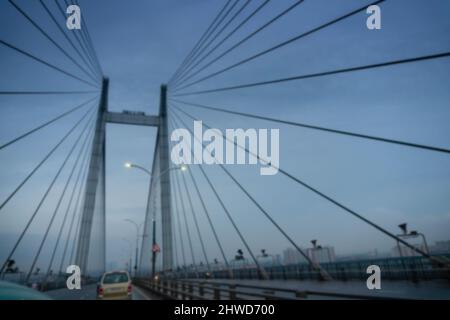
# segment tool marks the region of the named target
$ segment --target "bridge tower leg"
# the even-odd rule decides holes
[[[161,200],[162,234],[162,264],[163,270],[167,270],[172,269],[173,265],[172,227],[171,218],[171,197],[170,176],[169,172],[170,164],[168,127],[167,110],[167,89],[166,85],[161,85],[159,118],[160,120],[158,134],[158,144],[160,184],[161,190]]]
[[[95,271],[104,272],[106,260],[105,239],[105,132],[106,126],[105,115],[107,111],[109,79],[103,78],[102,90],[99,104],[94,137],[92,147],[88,174],[85,188],[80,228],[75,260],[75,264],[79,266],[83,276],[92,270],[87,270],[90,251],[91,240],[95,240],[95,248],[97,249],[95,253],[95,259],[99,259],[95,266]],[[93,222],[100,225],[101,230],[95,230],[93,233]]]

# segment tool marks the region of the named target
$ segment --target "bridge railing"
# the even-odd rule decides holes
[[[223,282],[195,280],[173,280],[162,279],[153,281],[141,278],[133,280],[135,284],[145,288],[167,299],[184,300],[301,300],[310,298],[315,299],[334,299],[383,300],[396,300],[400,298],[363,295],[342,293],[292,289],[275,287]]]
[[[381,269],[383,274],[383,278],[387,280],[402,280],[417,281],[437,279],[448,279],[450,276],[450,269],[434,266],[429,259],[421,257],[407,257],[399,258],[385,258],[335,262],[329,263],[322,263],[321,266],[336,280],[359,280],[367,278],[367,267],[371,265],[378,265]],[[306,263],[298,263],[300,264],[263,266],[270,280],[320,280],[319,274]],[[179,269],[172,272],[167,272],[160,275],[166,278],[177,279],[230,279],[230,274],[228,270],[222,268],[208,271],[205,266],[201,268]],[[260,275],[256,267],[252,265],[248,265],[244,267],[232,269],[233,279],[259,279]],[[444,257],[448,259],[450,255],[442,255],[438,257]]]

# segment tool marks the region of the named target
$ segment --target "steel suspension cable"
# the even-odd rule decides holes
[[[91,60],[94,64],[94,68],[96,68],[98,73],[101,75],[103,74],[100,67],[99,66],[95,53],[91,47],[89,42],[86,36],[87,24],[86,24],[84,19],[84,15],[81,15],[81,23],[82,27],[79,30],[78,35],[81,41],[86,49],[88,55],[90,56]],[[75,0],[73,2],[73,4],[74,4],[81,8],[80,4]],[[69,7],[70,3],[66,0],[64,0],[66,7]]]
[[[83,108],[84,107],[94,100],[98,98],[98,96],[84,102],[81,104],[67,111],[48,121],[38,126],[19,136],[7,142],[2,145],[0,145],[0,150],[4,149],[6,147],[11,145],[32,134],[42,129],[55,122],[76,111]]]
[[[46,155],[33,169],[26,177],[14,190],[1,204],[0,207],[0,211],[4,208],[6,204],[10,201],[23,186],[34,174],[50,157],[59,147],[71,134],[80,124],[88,114],[91,110],[88,110],[76,123]]]
[[[242,21],[229,33],[219,42],[207,53],[202,57],[202,61],[197,62],[194,66],[191,67],[192,69],[199,65],[202,62],[208,57],[224,43],[234,34],[256,15],[260,10],[268,4],[270,0],[266,0],[260,5]],[[206,64],[204,67],[190,75],[185,75],[187,76],[180,77],[176,86],[174,86],[174,90],[175,90],[184,83],[206,68],[207,68]],[[208,65],[210,65],[209,62]]]
[[[275,166],[267,160],[262,158],[258,155],[252,152],[245,147],[237,143],[226,138],[229,141],[239,148],[243,150],[265,164],[271,167],[277,169],[281,173],[292,180],[296,182],[317,195],[338,207],[369,225],[373,227],[386,235],[411,249],[416,252],[429,259],[434,261],[440,265],[442,265],[442,262],[429,255],[429,254],[420,249],[415,247],[399,237],[373,222],[346,206],[315,188],[298,178],[284,170],[280,168]],[[193,120],[198,121],[197,119],[185,111],[172,104],[172,106],[185,115]],[[210,129],[212,128],[203,121],[203,125]]]
[[[58,200],[55,208],[46,229],[37,251],[34,257],[31,265],[27,275],[25,279],[25,283],[28,283],[29,280],[36,263],[40,256],[43,247],[47,239],[49,233],[53,225],[55,219],[59,212],[60,207],[70,183],[75,172],[75,170],[82,155],[89,136],[87,133],[84,141],[81,146],[75,161],[61,193]],[[69,159],[75,150],[89,126],[90,123],[92,128],[94,112],[91,117],[87,122],[80,134],[74,143],[68,155],[67,159]],[[62,230],[62,226],[56,241],[56,244],[58,244]],[[63,220],[64,221],[67,217],[67,210]]]
[[[74,214],[79,211],[77,220],[77,224],[76,224],[74,237],[72,243],[71,252],[69,258],[69,263],[75,263],[75,250],[77,247],[77,240],[80,234],[81,225],[81,221],[83,216],[83,206],[81,205],[85,200],[85,194],[81,195],[82,193],[86,191],[86,186],[88,177],[91,155],[90,155],[87,160],[83,175],[83,179],[84,183],[80,185],[79,193],[77,197],[77,201],[76,206],[74,210]],[[91,142],[91,147],[92,149],[93,140]]]
[[[174,86],[176,86],[176,83],[180,80],[191,71],[193,66],[198,62],[202,62],[204,58],[199,58],[207,49],[224,31],[236,18],[247,6],[250,2],[250,0],[246,0],[242,6],[235,13],[222,27],[214,36],[213,38],[209,40],[207,44],[192,57],[191,62],[187,64],[185,69],[174,81]],[[231,12],[237,4],[239,0],[235,0],[233,4],[225,14],[217,26],[219,26],[223,21]],[[196,62],[197,58],[199,60]]]
[[[217,243],[223,259],[225,264],[228,269],[230,269],[229,263],[227,257],[226,259],[225,253],[223,249],[223,247],[218,237],[218,235],[215,228],[213,224],[209,213],[207,209],[203,198],[201,194],[198,186],[193,174],[191,170],[188,170],[192,181],[196,190],[196,191],[201,203],[206,216],[209,224],[214,236]]]
[[[175,207],[176,218],[178,223],[177,222],[178,227],[178,231],[180,240],[182,257],[184,266],[187,266],[186,261],[184,245],[182,233],[181,222],[179,211],[178,203],[177,199],[177,195],[174,184],[172,182],[171,184],[173,193],[172,191],[173,196],[174,194],[173,200]]]
[[[80,94],[85,94],[96,93],[99,91],[0,91],[0,95],[61,95]]]
[[[210,266],[205,247],[202,235],[199,226],[196,214],[195,213],[194,208],[189,190],[187,185],[185,176],[181,174],[182,181],[184,186],[185,192],[187,196],[188,202],[192,215],[196,229],[198,237],[200,241],[202,251],[208,270],[210,270]]]
[[[230,267],[224,251],[223,247],[219,238],[215,227],[210,216],[209,211],[206,206],[204,199],[200,192],[198,185],[194,176],[192,172],[192,170],[186,170],[188,171],[199,199],[200,199],[201,204],[204,211],[210,227],[220,251],[223,259],[224,259],[224,262],[228,269],[230,269]],[[174,120],[170,118],[171,119],[169,119],[172,125],[173,129],[176,129],[176,126]]]
[[[187,219],[186,208],[183,197],[181,192],[181,188],[178,177],[175,173],[174,175],[176,184],[176,188],[178,192],[174,193],[179,196],[181,207],[181,211],[183,215],[188,242],[191,254],[191,256],[193,264],[195,270],[197,269],[194,251],[193,248],[191,236],[189,228],[188,220]]]
[[[92,54],[98,70],[101,76],[103,77],[103,71],[100,63],[98,57],[97,53],[94,47],[93,43],[86,20],[82,14],[81,18],[83,25],[86,27],[81,29],[82,33],[81,31],[82,36],[84,35],[86,43],[90,49],[91,53]],[[80,7],[78,0],[74,0],[75,4],[79,6]],[[67,0],[65,0],[66,2],[67,4]]]
[[[85,55],[85,56],[90,63],[91,67],[94,67],[92,68],[96,69],[96,66],[91,56],[88,52],[84,45],[80,39],[78,32],[72,32],[70,33],[74,36],[73,37],[77,42],[79,46]],[[66,15],[65,11],[61,5],[58,0],[54,0],[55,3],[58,9],[61,14],[63,20],[66,20]]]
[[[267,278],[267,275],[263,267],[259,263],[256,257],[248,244],[248,243],[231,215],[228,209],[225,205],[213,184],[204,170],[202,166],[198,166],[209,185],[214,194],[222,208],[226,214],[234,229],[238,235],[243,244],[249,253],[253,261],[263,276],[263,277]],[[196,159],[195,156],[194,154],[194,159]],[[176,117],[177,115],[174,113]],[[175,119],[175,123],[177,123]]]
[[[179,250],[178,246],[179,246],[178,242],[178,238],[175,231],[174,233],[173,231],[172,238],[174,245],[174,249],[175,255],[174,253],[175,260],[175,264],[178,268],[179,264]],[[176,222],[175,216],[173,220],[175,224]]]
[[[182,62],[168,82],[168,86],[171,86],[173,80],[179,73],[181,71],[184,69],[185,65],[192,56],[192,54],[195,54],[198,47],[202,42],[207,34],[209,33],[211,29],[216,23],[219,18],[222,14],[223,12],[228,6],[231,1],[232,0],[228,0],[225,4],[221,9],[210,24],[197,42]]]
[[[39,1],[41,5],[54,23],[57,27],[58,29],[65,38],[66,40],[71,46],[78,55],[83,62],[90,71],[93,76],[98,78],[97,80],[101,79],[101,75],[93,69],[89,62],[86,59],[81,53],[80,51],[66,33],[60,25],[56,19],[56,18],[52,12],[48,7],[43,0],[39,0]]]
[[[63,48],[44,30],[21,8],[12,0],[8,0],[11,5],[29,21],[39,32],[43,35],[57,48],[58,48],[60,52],[79,68],[86,75],[92,80],[93,80],[95,84],[98,79],[96,79],[82,66]]]
[[[319,272],[323,279],[331,280],[331,276],[317,263],[312,260],[300,247],[287,233],[261,205],[248,191],[230,172],[225,166],[219,163],[220,168],[225,172],[227,176],[231,178],[232,180],[239,188],[251,201],[259,210],[272,224],[295,248],[306,260],[309,264],[314,270]],[[193,134],[191,130],[183,120],[179,116],[176,112],[175,114],[177,118],[186,129]],[[204,143],[196,136],[193,137],[204,147]]]
[[[2,266],[0,270],[0,275],[3,275],[4,270],[7,263],[11,258],[14,254],[18,246],[22,240],[30,226],[34,220],[41,207],[52,189],[56,181],[60,175],[72,153],[74,149],[73,146],[69,153],[66,157],[53,178],[50,184],[46,190],[38,205],[29,219],[26,225],[20,234],[19,238],[16,241],[13,247],[9,253]],[[93,111],[89,110],[77,124],[77,125],[83,121],[87,115]]]
[[[378,68],[404,64],[437,59],[448,57],[450,56],[450,52],[444,52],[440,53],[403,59],[359,66],[339,69],[315,73],[300,75],[291,77],[281,78],[258,82],[243,84],[232,86],[206,90],[173,95],[176,96],[184,96],[196,94],[201,94],[226,91],[247,88],[287,82],[291,81],[295,81],[326,76],[340,74],[348,73]]]
[[[84,83],[88,85],[93,87],[98,88],[98,86],[73,74],[40,58],[15,46],[0,39],[0,44],[1,44],[7,47],[28,57],[36,61],[65,75]]]
[[[182,241],[181,234],[178,234],[177,236],[176,227],[173,233],[173,239],[175,247],[175,263],[177,267],[176,270],[180,269],[181,262],[180,260],[179,253],[180,249],[181,251],[180,244]],[[173,216],[174,220],[173,218],[174,225],[178,225],[179,223],[177,219],[177,214],[176,214]],[[173,188],[171,185],[171,194],[174,194]],[[175,207],[175,203],[173,200],[172,202]],[[184,264],[185,266],[185,262],[184,260]]]
[[[86,191],[86,187],[88,176],[91,157],[90,155],[86,163],[84,175],[82,180],[85,183],[80,185],[79,193],[77,197],[77,201],[76,206],[74,210],[74,214],[79,211],[78,215],[77,224],[76,224],[74,237],[72,243],[71,252],[69,258],[69,263],[75,263],[75,250],[77,247],[76,243],[78,238],[80,234],[81,225],[81,221],[83,216],[83,206],[81,205],[85,200],[85,194],[81,197],[80,197],[82,193]],[[92,147],[93,141],[91,141],[91,149]]]
[[[72,190],[65,212],[58,234],[51,256],[46,274],[46,278],[49,275],[57,252],[62,234],[66,224],[67,218],[68,218],[70,209],[73,202],[74,197],[80,178],[84,169],[83,163],[87,158],[88,153],[89,155],[89,150],[88,146],[89,146],[93,136],[94,132],[94,125],[95,121],[94,120],[90,130],[90,132],[86,135],[86,139],[83,144],[81,151],[83,155],[83,159],[80,163],[80,167],[78,172],[77,177]],[[72,224],[74,219],[74,215],[73,214],[71,224]],[[59,268],[60,272],[61,272],[62,268]],[[65,253],[64,251],[63,255],[64,257]]]
[[[298,6],[304,2],[304,0],[299,0],[293,4],[257,29],[236,43],[231,47],[215,58],[213,59],[204,66],[194,73],[189,79],[199,73],[214,63],[218,61],[231,52],[252,38],[278,20],[287,14]],[[194,83],[190,83],[177,89],[173,92],[181,90],[196,83],[203,81],[217,75],[215,73],[207,77],[202,78],[198,80]],[[224,72],[228,70],[224,70],[220,72]],[[185,79],[183,82],[187,81],[188,79]]]
[[[237,115],[250,118],[274,122],[303,128],[310,129],[332,133],[366,139],[388,143],[401,145],[416,148],[446,153],[450,153],[450,149],[443,148],[426,145],[403,141],[375,136],[340,130],[313,125],[278,119],[257,115],[229,110],[217,107],[208,106],[200,104],[192,103],[175,99],[170,99],[170,100],[186,105],[214,111]]]
[[[83,189],[87,174],[89,165],[90,153],[89,151],[92,145],[93,138],[91,138],[86,149],[85,156],[84,154],[83,159],[81,162],[79,174],[78,174],[76,183],[74,187],[73,192],[75,192],[76,187],[79,185],[75,202],[75,205],[72,211],[71,217],[71,221],[69,225],[69,230],[66,238],[64,247],[61,259],[58,270],[59,270],[59,273],[62,273],[63,267],[71,237],[74,224],[81,198],[81,193]],[[67,211],[69,211],[71,207],[73,195],[71,195],[71,198],[67,207]],[[50,263],[48,268],[52,268],[52,263]],[[47,269],[47,275],[50,271],[50,269]]]
[[[74,239],[72,244],[70,257],[69,258],[70,263],[75,263],[75,251],[77,247],[77,240],[80,234],[81,225],[82,215],[82,208],[80,208],[79,211],[77,222],[75,229]],[[81,199],[81,201],[84,201],[84,195]],[[87,178],[87,174],[85,177],[85,181]],[[85,190],[85,185],[84,188]]]

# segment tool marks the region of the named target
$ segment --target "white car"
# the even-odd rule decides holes
[[[132,286],[131,279],[127,271],[113,271],[104,273],[99,282],[97,286],[97,298],[104,300],[118,300],[131,299],[132,295]]]

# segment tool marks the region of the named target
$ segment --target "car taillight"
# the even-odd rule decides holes
[[[98,290],[98,295],[103,295],[104,291],[105,290],[101,287],[99,287]]]
[[[131,293],[132,291],[132,285],[128,285],[128,293]]]

